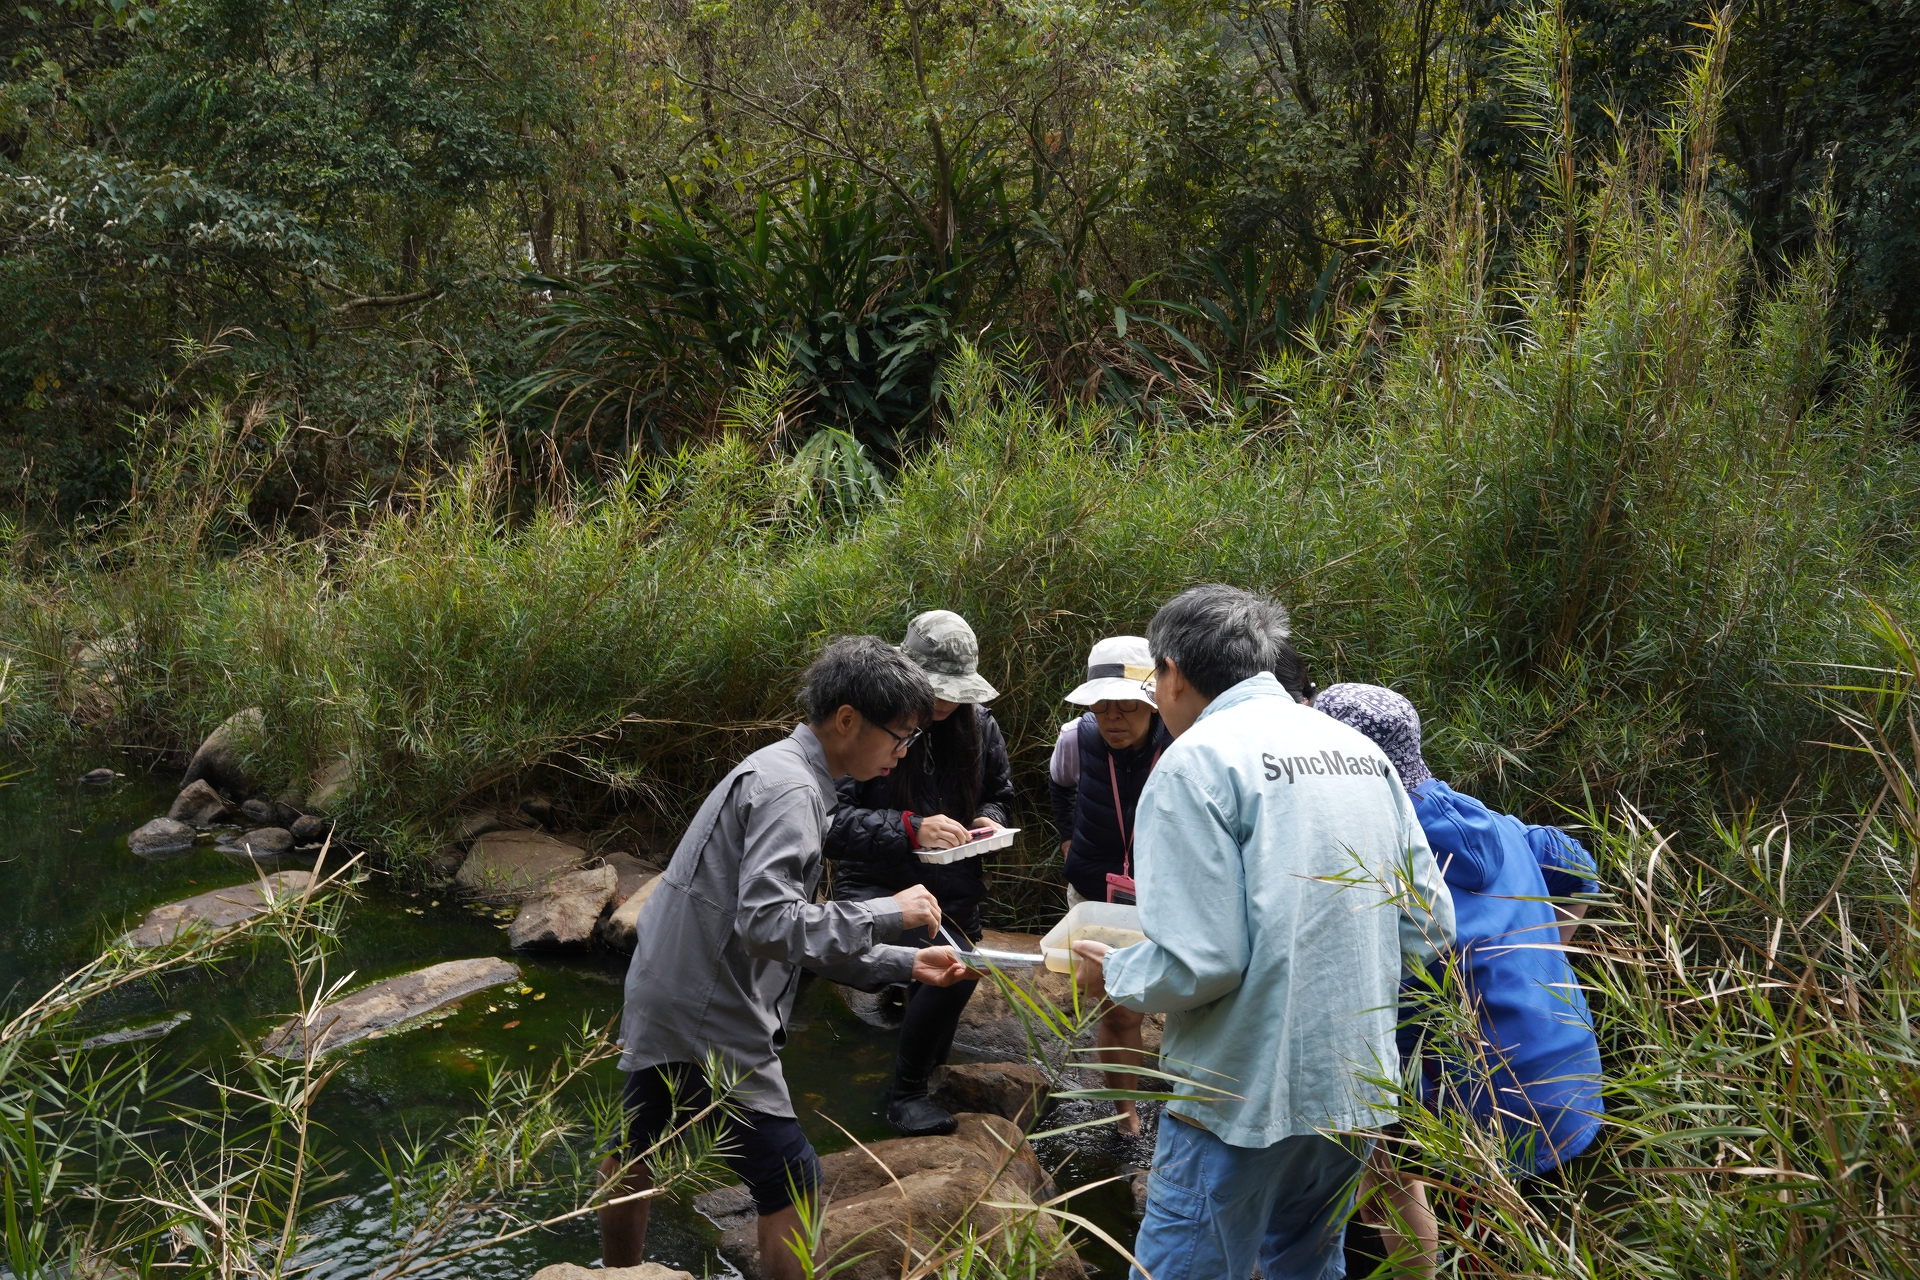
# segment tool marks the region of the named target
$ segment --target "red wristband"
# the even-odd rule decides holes
[[[908,834],[911,848],[916,851],[920,849],[917,837],[917,828],[913,820],[914,815],[912,811],[902,811],[902,820]]]

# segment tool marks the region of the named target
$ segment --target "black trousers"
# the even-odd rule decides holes
[[[921,1088],[934,1067],[945,1063],[949,1055],[959,1020],[978,982],[967,980],[945,988],[915,983],[910,984],[898,1045],[896,1064],[896,1089],[905,1086],[905,1092],[914,1092]]]

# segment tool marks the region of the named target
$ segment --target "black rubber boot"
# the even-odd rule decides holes
[[[889,1096],[887,1118],[890,1125],[903,1136],[927,1136],[951,1134],[958,1128],[956,1118],[930,1101],[926,1080],[915,1081],[897,1080]]]

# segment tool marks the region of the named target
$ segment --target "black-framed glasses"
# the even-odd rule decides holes
[[[897,734],[888,725],[874,723],[894,740],[895,745],[894,750],[896,754],[905,754],[925,731],[924,728],[917,728],[905,735]]]

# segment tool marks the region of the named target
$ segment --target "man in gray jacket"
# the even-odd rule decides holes
[[[732,1085],[720,1110],[726,1162],[748,1187],[757,1205],[762,1275],[779,1280],[804,1274],[792,1246],[801,1225],[793,1195],[809,1196],[819,1181],[818,1161],[795,1116],[778,1058],[803,966],[836,981],[872,986],[911,980],[942,987],[975,976],[948,949],[887,946],[908,928],[940,926],[938,900],[922,885],[868,901],[815,902],[823,867],[822,846],[840,775],[863,781],[887,773],[917,737],[932,711],[932,691],[917,665],[877,637],[859,635],[829,644],[805,676],[809,720],[785,739],[750,755],[715,787],[695,817],[637,922],[637,945],[626,980],[622,1040],[628,1125],[626,1161],[609,1156],[602,1175],[614,1178],[628,1161],[620,1193],[641,1193],[654,1185],[643,1154],[712,1101],[706,1070],[715,1061]],[[604,1266],[627,1267],[641,1263],[650,1201],[642,1197],[600,1210]]]

